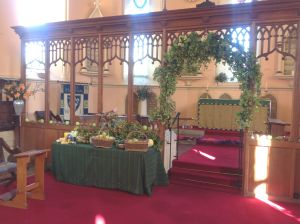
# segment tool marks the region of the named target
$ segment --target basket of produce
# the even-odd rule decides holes
[[[148,140],[147,136],[143,133],[139,131],[133,131],[128,134],[124,144],[125,150],[130,151],[140,151],[144,152],[148,151]]]
[[[121,149],[125,149],[125,144],[119,143],[120,144],[116,144],[117,148]]]
[[[89,137],[87,136],[82,136],[78,135],[76,138],[76,142],[79,143],[88,144],[89,142]]]
[[[93,135],[90,139],[90,143],[96,147],[107,148],[112,148],[112,146],[115,140],[116,139],[112,136],[107,135],[105,132],[102,133],[98,135],[94,136]]]
[[[78,143],[89,144],[90,142],[90,138],[91,136],[95,136],[98,132],[98,129],[95,127],[76,126],[74,132],[76,132],[76,142]]]

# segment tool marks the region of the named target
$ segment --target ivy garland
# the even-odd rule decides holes
[[[175,110],[175,103],[170,97],[175,93],[176,89],[177,78],[181,76],[183,69],[188,69],[190,73],[195,72],[199,69],[199,66],[203,66],[207,67],[211,60],[215,59],[216,63],[224,61],[230,66],[234,76],[240,84],[241,93],[240,100],[241,111],[238,114],[238,121],[242,129],[247,128],[250,126],[256,108],[260,107],[259,99],[261,84],[261,77],[260,66],[257,62],[255,55],[250,51],[246,52],[243,47],[238,44],[232,42],[230,35],[222,37],[216,34],[210,32],[206,37],[202,37],[195,32],[188,35],[179,37],[164,56],[164,64],[156,69],[154,73],[154,79],[158,82],[160,86],[159,105],[152,115],[152,119],[160,120],[164,125],[169,125]]]

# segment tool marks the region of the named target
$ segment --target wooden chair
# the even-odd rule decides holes
[[[0,205],[5,206],[17,208],[23,208],[23,209],[27,208],[27,197],[34,199],[40,200],[44,200],[44,172],[45,160],[47,157],[47,155],[50,150],[33,150],[15,154],[17,166],[17,176],[16,174],[17,182],[17,187],[16,191],[9,192],[5,194],[0,197]],[[28,178],[27,173],[27,167],[30,160],[33,156],[35,160],[35,182],[28,185],[27,182]]]
[[[15,179],[16,181],[16,160],[14,157],[15,154],[20,153],[20,151],[18,148],[12,149],[9,146],[2,137],[1,139],[0,137],[0,185],[8,185],[14,181]],[[5,151],[9,154],[7,159],[5,159],[5,156],[4,151]]]

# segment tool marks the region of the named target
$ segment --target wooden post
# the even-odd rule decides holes
[[[98,113],[101,112],[103,112],[103,47],[102,36],[103,35],[99,34],[98,41],[99,46],[98,53],[99,57],[98,58]]]
[[[300,116],[299,118],[300,108],[299,100],[300,94],[300,68],[300,20],[298,23],[297,29],[298,27],[297,39],[297,43],[296,58],[295,63],[296,61],[296,70],[294,76],[294,87],[293,96],[292,113],[291,126],[291,130],[290,139],[293,140],[298,139],[299,133],[299,128]]]
[[[75,83],[75,50],[74,43],[74,39],[72,36],[71,41],[71,57],[70,74],[70,124],[74,124],[75,122],[75,90],[76,92]]]
[[[26,68],[25,47],[25,40],[23,39],[21,39],[21,81],[22,79],[25,83],[26,85]],[[21,136],[24,136],[24,134],[22,134],[22,130],[23,131],[21,126],[22,120],[22,118],[19,118],[19,121],[18,130],[16,130],[16,138],[17,146],[23,148],[25,144],[23,139],[21,139]],[[25,103],[24,108],[25,114],[26,112],[26,100]]]
[[[242,192],[244,196],[247,196],[249,191],[249,148],[248,146],[249,142],[249,138],[248,140],[249,134],[248,129],[245,129],[243,132],[243,143],[242,148],[243,152],[242,157],[242,163],[243,171],[242,169],[243,175],[242,188]]]
[[[161,61],[162,67],[164,64],[164,56],[167,51],[167,32],[166,28],[163,28],[162,35],[162,44]],[[165,143],[165,132],[166,128],[165,125],[164,125],[159,122],[158,129],[159,127],[159,136],[162,142]],[[161,156],[163,161],[164,161],[165,149],[165,144],[163,144],[162,147]],[[178,143],[179,142],[175,143],[178,144]]]
[[[256,53],[257,49],[256,50],[257,46],[257,36],[256,23],[254,22],[251,23],[250,38],[250,49],[252,49],[252,51],[257,57]]]
[[[49,124],[49,111],[50,93],[49,95],[50,91],[48,90],[50,90],[49,81],[51,80],[50,77],[50,63],[49,52],[50,54],[49,47],[49,41],[48,39],[45,43],[45,78],[45,111],[44,124]]]
[[[128,89],[127,106],[128,104],[127,111],[127,116],[128,122],[134,121],[133,120],[133,84],[134,80],[133,76],[134,58],[134,37],[132,33],[130,33],[129,38],[129,57],[128,76]]]

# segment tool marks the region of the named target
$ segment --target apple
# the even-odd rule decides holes
[[[153,139],[148,139],[148,147],[150,147],[154,145],[154,143]]]
[[[147,131],[146,130],[149,128],[145,125],[143,125],[143,130]]]

